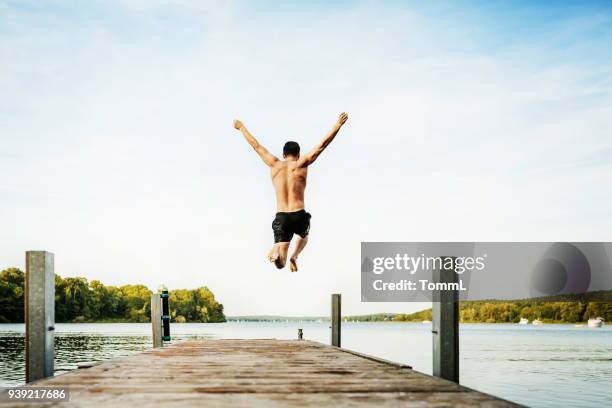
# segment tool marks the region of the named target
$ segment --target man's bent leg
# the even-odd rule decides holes
[[[274,263],[278,257],[278,244],[275,243],[268,253],[268,258],[270,262]]]
[[[290,242],[280,242],[274,245],[277,247],[277,254],[278,254],[274,262],[277,268],[281,269],[285,266]]]
[[[302,251],[306,245],[308,241],[308,235],[306,235],[303,237],[298,236],[298,237],[294,251],[290,259],[290,268],[292,272],[297,272],[298,269],[297,264],[297,258],[298,256]]]
[[[272,223],[272,227],[274,234],[274,240],[275,244],[268,254],[269,261],[275,264],[278,269],[282,269],[286,263],[288,248],[293,235],[290,227],[287,213],[278,212]]]

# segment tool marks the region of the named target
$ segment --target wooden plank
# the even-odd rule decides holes
[[[35,407],[52,407],[63,406],[76,408],[81,407],[123,407],[138,406],[146,402],[147,406],[170,408],[181,407],[260,407],[264,408],[301,407],[309,406],[316,407],[342,407],[369,406],[378,408],[395,407],[460,407],[464,408],[475,407],[500,408],[511,407],[515,405],[502,400],[480,393],[398,393],[383,392],[373,393],[322,393],[300,394],[266,393],[251,394],[243,393],[210,394],[194,393],[169,393],[162,396],[156,393],[157,400],[152,399],[150,393],[131,393],[118,395],[102,393],[88,393],[84,395],[72,392],[70,405],[50,404],[36,404]],[[2,407],[21,408],[33,407],[33,404],[3,404]]]
[[[78,370],[33,383],[38,386],[64,386],[70,388],[70,401],[51,405],[55,407],[76,407],[85,406],[120,407],[138,404],[169,407],[198,406],[250,407],[339,406],[374,406],[379,407],[400,406],[439,407],[443,406],[488,407],[508,407],[514,404],[466,388],[452,382],[420,373],[409,368],[370,359],[333,347],[310,341],[286,340],[208,340],[204,341],[188,341],[107,362],[84,370]]]

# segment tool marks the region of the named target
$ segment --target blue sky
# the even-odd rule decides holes
[[[46,249],[56,253],[56,271],[65,276],[83,276],[110,284],[141,282],[154,288],[163,282],[170,287],[210,286],[231,314],[262,313],[312,314],[327,313],[330,292],[343,292],[346,313],[413,310],[417,305],[359,303],[359,242],[435,240],[518,241],[609,240],[612,169],[612,10],[609,2],[215,2],[125,0],[101,2],[52,2],[0,1],[0,226],[0,267],[23,266],[25,249]],[[240,117],[262,143],[277,155],[286,139],[298,140],[306,150],[324,136],[342,110],[351,116],[345,129],[311,169],[306,206],[313,215],[312,240],[303,256],[300,274],[271,269],[264,258],[272,239],[270,225],[275,211],[273,192],[266,169],[230,123]]]

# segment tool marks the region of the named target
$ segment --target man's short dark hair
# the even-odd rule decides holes
[[[298,157],[300,152],[300,147],[298,143],[293,141],[289,141],[287,142],[286,142],[283,148],[283,155],[285,156],[289,156]]]

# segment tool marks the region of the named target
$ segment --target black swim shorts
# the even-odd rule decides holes
[[[311,215],[303,209],[295,212],[278,212],[272,224],[272,228],[274,233],[274,243],[285,242],[290,242],[295,233],[303,238],[308,235],[310,227],[310,221]]]

